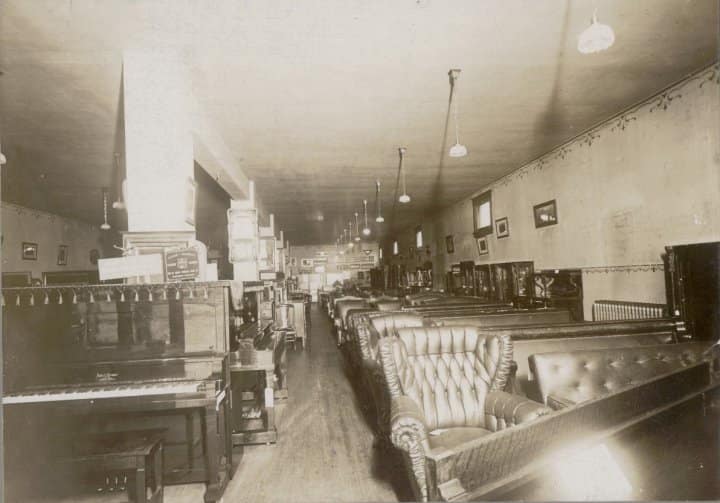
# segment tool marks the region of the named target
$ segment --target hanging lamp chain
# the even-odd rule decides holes
[[[451,86],[451,99],[453,103],[454,111],[454,117],[456,137],[456,144],[459,144],[459,133],[458,106],[456,94],[456,88],[458,80],[458,75],[460,70],[450,70],[452,83]]]
[[[401,173],[403,189],[403,194],[407,194],[406,187],[406,182],[405,171],[403,168],[403,162],[405,149],[401,147],[402,148],[399,148],[400,167],[399,168]]]

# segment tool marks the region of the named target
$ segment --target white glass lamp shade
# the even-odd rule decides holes
[[[467,148],[463,145],[456,143],[450,148],[449,152],[449,156],[452,157],[456,158],[463,157],[467,155]]]
[[[383,218],[385,217],[380,216],[376,217],[375,221],[378,223],[382,223],[386,220]]]
[[[404,204],[409,203],[411,199],[410,196],[405,193],[400,196],[399,196],[398,200],[399,202]]]
[[[363,235],[368,236],[372,233],[371,232],[370,228],[366,227],[362,230]]]
[[[598,22],[596,15],[593,15],[591,25],[582,32],[578,38],[578,52],[585,54],[596,53],[607,49],[613,45],[615,38],[613,29],[609,26]]]

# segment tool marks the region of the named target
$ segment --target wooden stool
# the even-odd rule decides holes
[[[126,487],[130,501],[137,503],[163,503],[163,436],[164,429],[112,432],[87,435],[77,439],[73,446],[73,455],[68,461],[73,463],[92,464],[92,471],[134,471],[134,488],[128,483]],[[150,487],[150,496],[146,495]]]

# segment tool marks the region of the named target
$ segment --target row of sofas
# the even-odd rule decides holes
[[[346,356],[362,404],[370,405],[373,426],[380,444],[400,449],[408,467],[416,500],[468,499],[476,489],[504,476],[513,466],[528,462],[514,445],[488,465],[487,453],[508,440],[499,432],[536,421],[559,411],[677,369],[692,366],[703,360],[708,344],[679,343],[674,320],[650,320],[642,322],[571,323],[566,318],[535,318],[536,325],[496,326],[462,324],[439,326],[438,319],[453,316],[476,322],[506,314],[521,322],[509,307],[484,305],[474,299],[443,303],[443,297],[423,303],[393,300],[390,309],[381,310],[372,299],[343,299],[340,295],[333,315],[343,335],[338,340]],[[514,346],[525,347],[521,363],[525,379],[520,386],[515,380]],[[537,450],[541,440],[524,428],[521,437]],[[583,413],[570,410],[562,419]],[[552,349],[570,350],[543,352],[545,343]],[[362,302],[343,306],[345,300]],[[575,420],[575,428],[585,420]],[[539,432],[548,427],[538,424]]]
[[[550,409],[525,397],[507,392],[512,374],[512,343],[511,338],[481,335],[476,327],[436,327],[431,317],[444,309],[423,311],[420,306],[431,306],[428,302],[420,303],[418,299],[403,299],[403,310],[384,310],[371,300],[338,296],[334,301],[334,325],[339,334],[338,341],[346,354],[351,373],[360,383],[358,387],[361,403],[372,405],[373,424],[379,441],[386,446],[390,444],[401,451],[409,470],[416,499],[424,501],[440,497],[438,490],[446,481],[428,465],[426,453],[443,451],[459,453],[475,439],[534,419],[548,413]],[[499,310],[508,310],[508,305],[484,306],[475,298],[447,298],[434,296],[433,307],[443,305],[456,313],[489,314]]]

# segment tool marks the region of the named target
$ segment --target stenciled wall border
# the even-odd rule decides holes
[[[645,110],[649,113],[667,110],[674,101],[682,99],[684,90],[693,85],[701,88],[708,84],[720,85],[720,63],[714,63],[645,100],[623,111],[578,135],[543,155],[525,164],[519,168],[491,183],[475,194],[479,194],[486,190],[510,184],[514,179],[522,179],[531,172],[541,171],[554,159],[565,159],[569,153],[576,149],[592,145],[595,140],[606,134],[625,130],[632,122],[637,120],[637,115]]]

